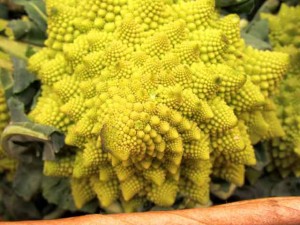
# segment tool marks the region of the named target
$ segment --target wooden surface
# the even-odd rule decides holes
[[[54,220],[11,222],[0,222],[1,225],[39,225],[65,225],[69,224],[88,225],[133,225],[137,224],[146,225],[224,225],[300,225],[300,197],[279,197],[275,198],[269,198],[245,201],[220,205],[208,208],[199,209],[178,210],[174,211],[135,213],[103,215],[89,215],[63,219]]]

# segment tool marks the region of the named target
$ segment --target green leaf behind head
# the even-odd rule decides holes
[[[45,34],[47,27],[47,19],[45,7],[45,2],[42,0],[13,0],[14,3],[17,4],[24,6],[25,10],[30,18],[34,23],[36,23],[40,30],[44,32]]]

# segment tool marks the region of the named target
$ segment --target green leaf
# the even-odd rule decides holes
[[[12,59],[14,66],[14,71],[12,72],[0,68],[0,73],[1,74],[0,80],[4,88],[7,102],[10,100],[8,99],[12,97],[25,105],[16,111],[11,109],[11,114],[15,115],[16,113],[23,114],[24,106],[26,111],[30,109],[32,105],[36,95],[38,95],[38,91],[40,90],[40,82],[35,79],[37,78],[26,69],[27,65],[25,60],[14,57]],[[14,115],[12,118],[13,121],[21,121],[18,119],[14,119]],[[14,102],[18,105],[19,103]]]
[[[279,5],[280,4],[278,0],[266,0],[268,1],[264,1],[264,3],[258,9],[255,13],[255,14],[251,20],[248,25],[244,30],[247,33],[252,26],[254,22],[255,23],[260,20],[260,17],[261,13],[270,13],[274,12],[278,9]]]
[[[42,188],[43,196],[51,203],[57,204],[60,208],[70,210],[76,210],[72,196],[70,187],[69,180],[68,178],[48,177],[44,176],[42,180]]]
[[[247,28],[246,32],[251,35],[263,41],[268,42],[269,28],[268,21],[264,19],[260,20],[257,20],[250,24]]]
[[[218,180],[220,181],[213,181],[215,182],[211,183],[210,188],[211,193],[221,199],[225,200],[229,198],[232,195],[236,188],[236,185],[227,182],[222,180]]]
[[[14,67],[13,76],[14,81],[13,92],[15,94],[19,93],[23,91],[27,88],[28,88],[30,84],[36,80],[36,79],[35,75],[34,75],[27,70],[27,61],[21,59],[15,58],[17,57],[12,57],[13,67]]]
[[[28,43],[40,46],[43,46],[44,41],[46,37],[45,31],[41,30],[36,24],[29,20],[28,21],[24,20],[12,20],[8,22],[8,27],[12,33],[15,40],[21,40]]]
[[[287,178],[281,181],[275,185],[274,186],[271,191],[271,195],[274,196],[300,196],[300,178],[292,177],[288,178]]]
[[[268,43],[259,39],[256,37],[250,34],[243,32],[241,32],[241,37],[246,41],[244,42],[248,45],[250,45],[257,49],[264,50],[268,50],[272,49],[271,45]]]
[[[275,174],[269,174],[258,179],[256,183],[254,184],[249,185],[245,185],[242,187],[236,189],[236,190],[231,197],[233,199],[237,201],[238,200],[242,200],[260,198],[273,196],[271,192],[273,188],[278,182],[282,181],[282,179],[279,174],[273,173]]]
[[[32,21],[37,24],[37,25],[41,31],[45,33],[47,28],[47,18],[45,10],[45,2],[41,0],[29,0],[31,1],[25,0],[16,0],[12,1],[16,4],[18,4],[24,6],[25,10]]]
[[[10,155],[23,161],[30,162],[35,160],[33,159],[41,155],[44,160],[55,160],[55,155],[64,146],[64,135],[52,127],[36,124],[29,122],[15,122],[8,125],[3,132],[1,138],[3,149]]]
[[[222,8],[230,13],[249,14],[254,10],[255,4],[255,0],[216,0],[216,5],[218,8]]]
[[[250,184],[255,184],[259,178],[260,177],[263,175],[263,170],[257,170],[253,168],[249,167],[251,168],[247,168],[246,173],[245,171],[245,175]]]
[[[68,210],[73,211],[77,211],[77,210],[75,206],[71,192],[70,184],[69,182],[69,178],[49,177],[44,176],[42,182],[42,186],[43,196],[50,202],[54,204],[58,205],[59,208]],[[85,205],[81,210],[82,211],[90,213],[94,213],[96,212],[98,208],[98,204],[97,200],[94,200]]]
[[[252,184],[256,183],[256,182],[260,176],[264,174],[264,169],[271,161],[271,157],[269,151],[268,153],[269,143],[267,142],[265,143],[260,143],[254,146],[256,162],[256,165],[249,167],[247,167],[246,172],[246,176],[248,181]]]
[[[291,6],[294,6],[299,5],[299,0],[282,0],[282,2]]]
[[[3,90],[4,88],[5,96],[6,100],[12,96],[13,94],[12,90],[13,88],[14,81],[13,80],[12,73],[7,70],[2,68],[2,70],[0,67],[0,82],[2,86]]]
[[[30,201],[33,197],[33,196],[37,194],[40,188],[41,183],[43,175],[42,173],[43,167],[42,161],[36,160],[34,162],[28,163],[20,161],[19,162],[17,170],[14,179],[13,183],[13,187],[16,193],[20,196],[26,201]]]
[[[25,114],[24,111],[24,104],[21,102],[11,94],[12,95],[7,94],[6,98],[7,100],[7,104],[10,114],[10,120],[12,123],[23,122],[29,122],[29,120]],[[6,94],[8,92],[7,90]]]
[[[64,214],[65,212],[66,214],[66,210],[58,208],[55,209],[49,213],[44,216],[43,215],[43,220],[49,220],[61,218]]]
[[[270,146],[269,145],[268,147],[269,143],[260,143],[256,145],[255,146],[255,155],[257,162],[255,166],[251,166],[256,170],[261,171],[271,162],[271,156],[268,150]]]
[[[7,19],[8,17],[8,8],[5,4],[1,4],[0,2],[0,18],[2,18]],[[1,28],[0,30],[1,32]]]
[[[28,46],[27,50],[25,55],[26,55],[27,58],[29,58],[33,55],[38,52],[36,49],[31,46]]]
[[[21,160],[28,162],[34,161],[37,156],[42,155],[43,159],[49,160],[53,160],[55,156],[64,145],[64,135],[57,130],[53,127],[37,124],[29,121],[27,117],[24,113],[24,105],[20,101],[13,97],[10,97],[8,101],[7,100],[9,110],[11,115],[11,122],[2,133],[1,140],[3,148],[8,154]]]
[[[98,213],[100,211],[99,206],[99,202],[96,198],[94,199],[89,202],[81,209],[79,210],[86,213]]]
[[[21,98],[18,99],[14,92],[22,91],[22,97],[24,97],[24,91],[31,91],[28,88],[29,83],[34,79],[33,75],[26,73],[22,67],[24,66],[24,61],[16,60],[13,61],[20,71],[15,71],[16,82],[12,78],[11,73],[5,70],[1,70],[1,82],[5,91],[5,94],[10,114],[11,122],[2,133],[1,140],[3,148],[8,154],[21,160],[28,162],[32,162],[37,155],[42,155],[43,159],[52,160],[55,158],[55,154],[64,146],[64,135],[53,127],[37,124],[30,121],[28,119],[24,112],[24,102],[20,102]],[[33,95],[29,93],[27,97],[25,97],[32,101]],[[14,86],[15,84],[19,85]]]
[[[4,209],[5,209],[3,213],[1,211],[1,216],[5,217],[5,219],[16,220],[24,220],[41,219],[42,217],[40,212],[37,207],[33,201],[26,201],[15,193],[10,184],[4,183],[2,183],[0,189],[2,193],[2,197],[1,202],[3,205]]]
[[[24,102],[21,102],[15,95],[14,88],[16,92],[23,90],[28,90],[28,84],[35,78],[30,74],[28,74],[21,69],[24,65],[24,61],[15,60],[16,67],[21,66],[19,73],[15,71],[16,81],[18,85],[14,86],[14,81],[10,73],[5,70],[1,70],[1,82],[4,89],[10,116],[11,122],[2,133],[1,140],[3,148],[8,154],[21,160],[28,162],[34,161],[34,158],[39,155],[42,155],[43,159],[52,160],[55,158],[55,154],[64,146],[64,135],[53,127],[37,124],[30,121],[24,113]],[[23,73],[25,77],[21,77]],[[25,81],[29,79],[29,83]]]
[[[234,5],[245,4],[243,3],[250,1],[248,0],[216,0],[215,3],[218,8],[225,7],[236,6]]]
[[[0,31],[4,31],[2,30],[5,29],[5,34],[12,39],[21,40],[28,43],[36,45],[43,46],[44,41],[46,38],[47,22],[47,18],[45,12],[45,5],[44,1],[38,0],[33,0],[29,1],[23,0],[15,0],[14,3],[24,6],[26,12],[29,17],[22,17],[22,19],[4,21],[6,20],[0,20]]]
[[[34,46],[32,46],[28,44],[16,41],[17,40],[11,40],[2,36],[0,36],[0,52],[1,50],[5,53],[11,56],[15,56],[15,57],[26,60],[28,59],[27,54],[30,47],[31,51],[34,50],[36,53],[39,49],[40,51],[40,47]]]
[[[27,70],[27,61],[14,57],[12,57],[13,67],[14,67],[13,76],[14,83],[13,88],[13,93],[16,98],[23,103],[25,107],[25,111],[27,111],[31,108],[34,98],[37,94],[40,89],[40,82],[36,79],[35,75],[34,75]]]
[[[25,112],[27,112],[31,109],[33,104],[35,104],[36,96],[38,95],[40,88],[40,83],[39,81],[35,81],[35,82],[30,84],[30,86],[23,91],[17,94],[16,93],[16,98],[21,102],[24,104]]]

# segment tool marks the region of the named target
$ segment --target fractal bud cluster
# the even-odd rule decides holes
[[[213,0],[182,1],[152,0],[75,0],[61,1],[47,0],[48,28],[48,38],[43,49],[30,58],[28,67],[42,82],[42,90],[36,105],[28,116],[33,122],[55,127],[65,134],[65,146],[55,158],[44,162],[44,175],[68,177],[76,207],[81,208],[92,199],[97,198],[101,207],[106,209],[115,202],[120,203],[124,211],[135,211],[148,202],[161,206],[172,206],[177,198],[182,198],[191,205],[208,203],[211,177],[218,178],[239,186],[243,185],[245,166],[256,164],[253,146],[255,142],[282,134],[271,97],[277,89],[290,61],[285,53],[257,50],[245,44],[240,35],[239,17],[235,15],[220,16],[215,9]],[[265,132],[259,132],[262,125]]]
[[[292,173],[299,177],[300,175],[300,107],[300,103],[299,99],[300,95],[300,87],[299,82],[300,68],[299,64],[300,58],[300,33],[299,29],[300,23],[299,18],[300,10],[300,6],[292,7],[283,3],[277,15],[266,14],[262,14],[262,18],[268,20],[270,28],[270,32],[269,37],[272,45],[276,51],[287,53],[290,58],[290,66],[286,76],[280,85],[279,92],[275,95],[276,108],[285,134],[283,137],[279,137],[272,139],[268,149],[272,157],[271,163],[268,166],[269,171],[278,170],[284,178]]]

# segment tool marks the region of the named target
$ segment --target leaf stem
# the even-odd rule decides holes
[[[12,71],[13,70],[13,66],[11,61],[2,59],[0,57],[0,68],[7,69],[5,70]]]
[[[40,18],[44,18],[43,19],[47,24],[47,17],[36,5],[32,3],[27,3],[30,4],[32,7],[33,8],[37,11],[36,12],[42,17]]]
[[[20,42],[14,40],[10,40],[10,39],[3,36],[0,36],[0,48],[6,53],[22,59],[27,60],[26,52],[27,52],[29,46],[33,47],[34,49],[35,50],[37,51],[41,48],[36,46],[35,46]]]

